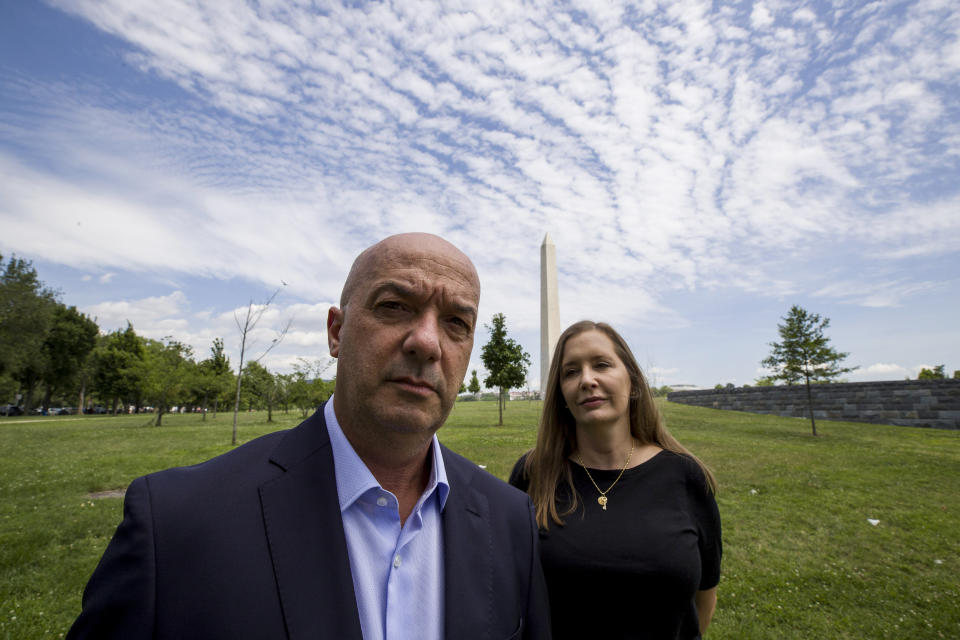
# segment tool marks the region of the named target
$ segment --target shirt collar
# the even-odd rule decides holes
[[[341,513],[347,509],[366,492],[372,489],[383,489],[356,452],[343,432],[335,414],[332,394],[323,409],[334,460],[336,484]],[[441,512],[445,504],[450,489],[438,440],[435,434],[431,440],[431,470],[428,483],[418,504],[422,504],[425,496],[429,496],[433,491],[437,491]]]

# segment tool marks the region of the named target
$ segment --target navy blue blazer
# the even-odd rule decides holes
[[[67,635],[67,639],[182,639],[267,640],[272,638],[362,640],[338,498],[331,450],[322,408],[294,429],[266,435],[200,465],[166,470],[134,480],[126,493],[123,519],[84,591],[82,612]],[[539,556],[538,535],[529,498],[443,446],[441,450],[451,489],[443,513],[445,584],[445,635],[448,640],[550,639],[549,609]]]

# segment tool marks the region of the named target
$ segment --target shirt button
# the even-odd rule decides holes
[[[393,563],[394,568],[399,568],[401,564],[401,559],[399,554],[396,554]]]
[[[385,497],[382,496],[377,498],[377,505],[383,507],[387,505],[388,501]]]

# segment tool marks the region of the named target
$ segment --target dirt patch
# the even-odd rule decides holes
[[[96,492],[88,494],[90,499],[117,498],[123,498],[125,494],[126,489],[120,488],[122,489],[114,489]]]

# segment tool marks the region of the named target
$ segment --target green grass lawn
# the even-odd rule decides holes
[[[808,421],[712,410],[665,403],[663,408],[671,431],[713,469],[721,486],[718,499],[723,520],[725,552],[717,612],[708,634],[709,639],[959,638],[960,629],[960,432],[823,421],[817,425],[822,437],[810,437]],[[135,477],[154,470],[201,461],[230,448],[231,415],[201,422],[197,416],[165,416],[163,428],[148,427],[149,416],[45,418],[0,418],[0,639],[56,638],[62,636],[79,610],[81,591],[121,517],[122,505],[118,498],[90,499],[90,493],[123,487]],[[439,436],[448,445],[504,479],[518,456],[532,444],[540,404],[522,401],[509,403],[504,426],[498,428],[495,402],[459,403]],[[267,425],[265,413],[241,415],[241,441],[300,422],[293,411]]]

